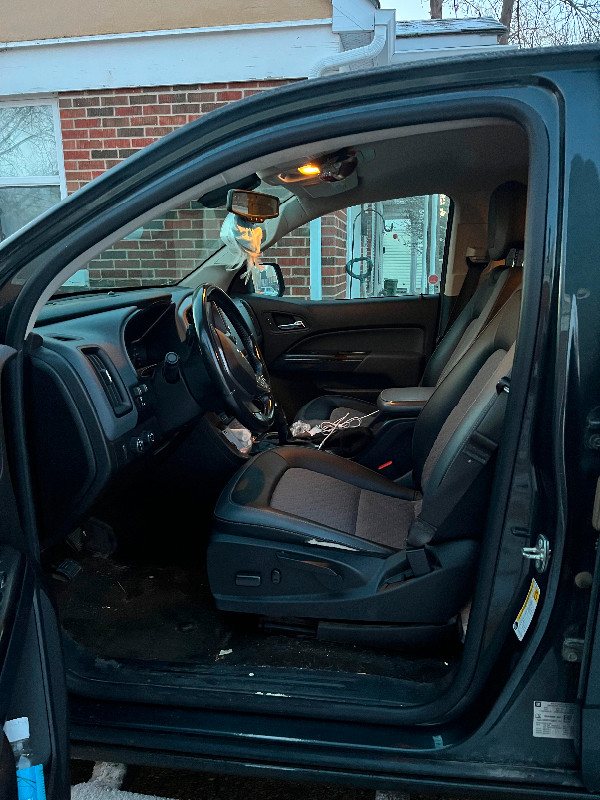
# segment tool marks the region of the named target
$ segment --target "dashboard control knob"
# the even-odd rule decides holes
[[[128,447],[131,452],[136,455],[139,455],[143,453],[146,447],[144,440],[141,436],[134,436],[129,440]]]
[[[145,445],[149,447],[154,446],[156,438],[153,431],[143,431],[141,435]]]
[[[178,382],[180,375],[179,371],[180,363],[180,359],[178,354],[174,352],[168,352],[165,357],[163,365],[163,374],[166,381],[167,382],[172,384]]]

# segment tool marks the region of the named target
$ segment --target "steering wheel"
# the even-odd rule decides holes
[[[197,288],[192,301],[192,311],[201,353],[210,378],[218,388],[229,410],[237,419],[254,433],[265,433],[273,424],[275,407],[267,369],[262,355],[251,331],[234,302],[224,291],[213,285],[207,284]]]

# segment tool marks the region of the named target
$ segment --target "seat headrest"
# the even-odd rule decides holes
[[[488,260],[493,261],[504,259],[512,248],[523,249],[526,210],[527,188],[524,184],[516,181],[511,181],[502,184],[495,189],[490,198],[488,221]]]

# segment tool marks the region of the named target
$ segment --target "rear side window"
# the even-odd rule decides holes
[[[279,263],[284,276],[287,296],[313,300],[387,297],[439,293],[451,205],[451,199],[444,193],[396,199],[351,207],[326,215],[293,231],[264,251],[264,260]]]

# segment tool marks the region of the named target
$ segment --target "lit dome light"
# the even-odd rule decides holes
[[[312,175],[319,175],[321,171],[317,165],[311,164],[306,164],[297,168],[299,172],[303,175],[311,176]]]

